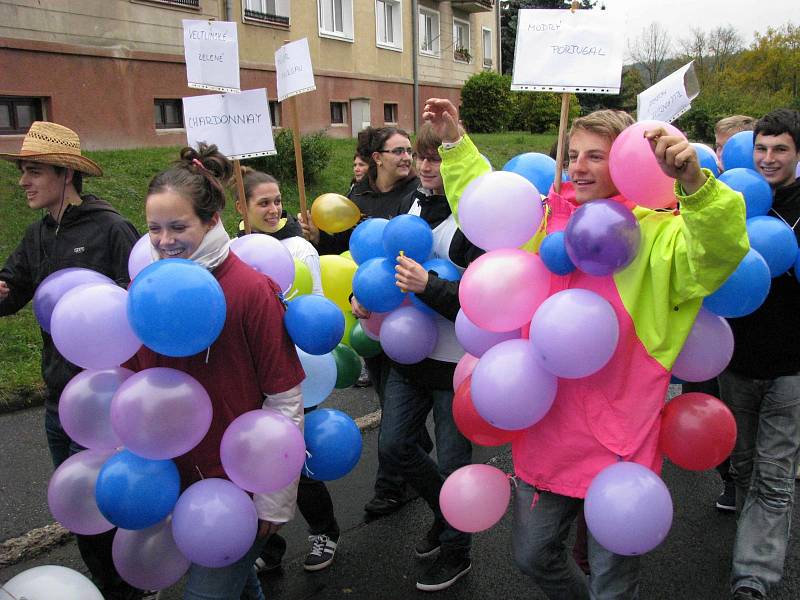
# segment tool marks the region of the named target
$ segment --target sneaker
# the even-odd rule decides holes
[[[718,498],[715,505],[718,510],[726,512],[735,511],[736,509],[736,490],[734,482],[731,480],[724,480],[724,491]]]
[[[765,596],[757,590],[747,587],[739,587],[734,591],[733,596],[733,600],[764,600]]]
[[[357,380],[353,386],[360,388],[371,386],[372,384],[368,371],[363,366],[361,372]]]
[[[423,591],[433,592],[443,590],[449,587],[461,577],[467,574],[471,568],[471,562],[468,555],[463,552],[454,552],[442,552],[436,560],[418,579],[416,584],[416,588]]]
[[[431,556],[441,549],[440,536],[444,528],[442,524],[438,521],[434,521],[434,523],[422,539],[418,541],[415,547],[415,553],[417,557],[422,558]]]
[[[316,571],[321,570],[329,566],[333,561],[335,553],[337,548],[338,536],[334,537],[323,534],[318,535],[311,535],[308,539],[312,543],[312,547],[304,562],[303,567],[306,571]]]
[[[377,495],[365,504],[364,509],[366,512],[374,515],[388,515],[397,511],[403,506],[404,502],[402,499],[380,496]]]
[[[268,539],[261,551],[260,555],[255,562],[256,572],[267,574],[277,572],[281,567],[281,561],[286,551],[287,545],[286,540],[278,534],[273,534]]]

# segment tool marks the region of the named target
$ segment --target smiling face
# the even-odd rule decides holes
[[[355,156],[353,162],[353,177],[356,182],[360,182],[367,174],[369,168],[369,164],[363,160],[359,156]]]
[[[609,198],[619,193],[611,178],[609,167],[609,157],[612,141],[598,134],[582,129],[578,129],[573,132],[569,140],[569,164],[568,168],[569,176],[575,190],[575,199],[578,204],[583,204],[592,200]]]
[[[252,228],[262,232],[269,233],[277,231],[280,225],[281,216],[283,211],[281,194],[278,184],[269,182],[271,183],[261,183],[254,187],[247,199],[248,218]]]
[[[422,187],[437,194],[441,194],[444,192],[443,181],[440,173],[441,163],[441,158],[436,150],[422,152],[416,156],[416,168]]]
[[[203,223],[196,213],[191,201],[169,188],[165,188],[163,191],[147,196],[145,208],[147,224],[151,243],[158,253],[160,258],[181,258],[190,259],[201,243],[208,231],[216,225],[220,216],[216,212],[208,223]]]
[[[772,188],[780,188],[793,183],[796,177],[797,164],[800,159],[800,150],[796,147],[792,137],[788,132],[776,136],[759,133],[756,137],[754,144],[753,158],[757,170],[765,178]]]
[[[65,192],[65,179],[69,177],[69,170],[65,170],[58,174],[54,166],[42,163],[27,161],[20,161],[20,168],[21,173],[19,184],[25,192],[28,206],[32,209],[45,209],[51,212],[58,210]]]
[[[409,139],[401,134],[395,133],[386,140],[381,150],[373,153],[373,158],[378,166],[378,177],[384,181],[394,183],[408,176],[411,170],[411,144]],[[404,148],[406,151],[399,154],[396,154],[391,151]]]

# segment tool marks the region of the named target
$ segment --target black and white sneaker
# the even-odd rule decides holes
[[[426,532],[425,536],[418,541],[415,546],[415,553],[418,558],[426,558],[434,555],[441,548],[440,536],[445,527],[440,521],[434,521],[434,522],[430,529]]]
[[[731,480],[723,480],[724,484],[724,491],[718,498],[715,505],[717,510],[727,512],[736,510],[736,490],[734,482]]]
[[[440,591],[446,589],[471,570],[471,562],[468,554],[462,551],[443,551],[436,560],[418,579],[416,586],[417,589],[430,592]]]
[[[312,545],[310,553],[306,556],[303,567],[306,571],[316,571],[324,569],[330,565],[333,561],[337,547],[338,537],[329,536],[324,534],[312,535],[308,538]]]

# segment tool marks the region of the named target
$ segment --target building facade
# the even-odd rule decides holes
[[[296,102],[302,132],[323,130],[333,137],[352,137],[365,126],[397,125],[413,131],[420,103],[429,97],[446,97],[458,103],[462,82],[484,69],[499,70],[499,7],[496,0],[49,0],[0,0],[0,151],[16,151],[31,121],[41,119],[56,121],[78,131],[87,150],[185,144],[181,98],[207,92],[186,87],[182,19],[212,19],[237,23],[242,89],[266,87],[274,126],[284,126],[283,106],[276,102],[275,50],[287,41],[308,38],[317,90],[297,97]]]

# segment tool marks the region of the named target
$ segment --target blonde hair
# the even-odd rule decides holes
[[[585,116],[577,118],[573,122],[568,135],[571,136],[578,130],[591,132],[612,141],[625,129],[635,123],[634,119],[627,113],[623,111],[607,109],[603,109],[591,113]]]
[[[743,131],[752,131],[754,128],[756,123],[756,119],[752,117],[744,115],[734,115],[721,119],[716,123],[714,128],[715,134],[734,134]]]

